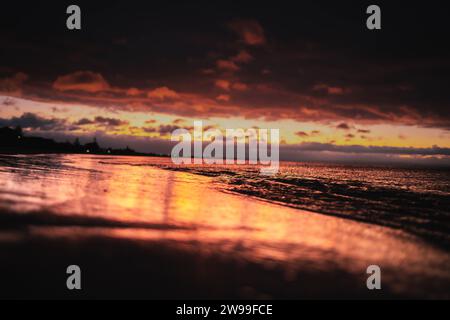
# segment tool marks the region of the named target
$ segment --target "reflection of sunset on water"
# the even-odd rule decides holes
[[[172,299],[180,301],[202,299],[290,299],[450,299],[450,102],[447,85],[450,81],[447,12],[438,5],[395,1],[356,5],[350,2],[292,1],[284,3],[188,1],[133,2],[116,0],[65,3],[4,1],[0,15],[2,47],[0,65],[0,299]]]
[[[11,208],[24,212],[47,212],[59,215],[93,217],[122,222],[124,226],[111,228],[98,225],[86,228],[80,227],[32,227],[30,231],[44,236],[55,237],[87,237],[95,235],[170,244],[183,250],[191,250],[259,263],[268,266],[274,263],[295,276],[297,269],[306,264],[316,270],[326,270],[331,267],[344,269],[357,276],[368,264],[382,264],[386,271],[384,277],[400,276],[388,270],[402,270],[405,282],[397,281],[399,291],[407,288],[407,278],[417,273],[428,276],[438,276],[450,282],[448,273],[443,271],[450,261],[448,254],[442,252],[403,232],[289,208],[221,191],[221,186],[210,177],[159,169],[148,165],[153,159],[137,158],[111,158],[91,156],[59,156],[46,163],[50,159],[37,157],[34,164],[8,170],[1,171],[1,200]],[[43,164],[55,166],[53,171],[41,170]],[[136,223],[146,224],[140,229]],[[19,192],[25,190],[26,196]]]

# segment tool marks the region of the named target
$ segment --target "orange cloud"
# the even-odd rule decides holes
[[[52,84],[54,89],[60,91],[83,91],[91,93],[95,93],[111,89],[109,83],[105,80],[101,74],[90,71],[78,71],[73,73],[66,75],[58,77],[56,81]]]
[[[223,94],[219,95],[216,99],[219,101],[223,101],[227,102],[230,101],[231,98],[230,95]]]
[[[228,91],[232,89],[238,91],[244,91],[248,90],[248,85],[244,83],[239,82],[233,83],[227,80],[219,79],[215,81],[215,86],[221,89]]]
[[[248,85],[244,83],[236,82],[238,83],[234,83],[232,86],[233,89],[239,91],[246,91],[248,89]]]
[[[216,62],[218,69],[230,71],[237,71],[240,69],[238,65],[235,62],[227,60],[219,60]]]
[[[264,34],[264,30],[260,24],[255,20],[235,20],[229,24],[230,28],[238,34],[243,42],[248,45],[255,46],[263,45],[267,42]]]
[[[136,88],[131,88],[127,90],[126,93],[129,96],[137,96],[141,94],[141,90],[140,90]]]
[[[399,123],[409,125],[419,124],[424,127],[439,126],[448,126],[448,122],[441,117],[437,117],[432,114],[424,115],[415,110],[413,106],[404,105],[396,110],[383,108],[379,105],[340,101],[347,95],[338,96],[327,94],[318,96],[293,91],[275,83],[269,82],[252,83],[253,95],[239,93],[249,89],[249,85],[227,77],[217,78],[212,84],[223,91],[219,93],[206,91],[198,92],[175,91],[166,86],[156,88],[132,87],[111,87],[102,75],[88,71],[79,71],[72,74],[58,77],[52,87],[45,83],[34,84],[28,80],[26,86],[22,84],[28,77],[23,74],[18,74],[13,77],[0,80],[3,89],[20,88],[18,92],[9,92],[4,96],[11,97],[31,98],[32,100],[45,102],[78,103],[87,105],[131,112],[158,112],[186,117],[200,116],[229,116],[237,113],[246,118],[262,118],[268,121],[273,121],[281,119],[289,119],[303,121],[341,121],[353,123],[357,121],[358,125],[378,123]],[[357,128],[353,126],[347,129],[340,125],[338,129],[348,130]],[[350,89],[344,88],[346,94]],[[352,87],[351,92],[357,90]]]
[[[313,87],[313,90],[318,91],[324,91],[328,93],[330,95],[341,95],[348,91],[343,88],[339,87],[334,87],[323,84],[318,84]]]
[[[165,87],[160,87],[150,91],[147,95],[150,98],[155,98],[163,100],[166,99],[174,99],[178,98],[178,93],[173,90],[169,89],[170,88],[163,86]]]
[[[236,55],[231,58],[231,60],[237,63],[247,63],[253,60],[253,56],[248,53],[247,51],[243,50]]]
[[[225,80],[220,80],[220,79],[215,81],[215,86],[224,90],[230,90],[231,83],[229,81]]]

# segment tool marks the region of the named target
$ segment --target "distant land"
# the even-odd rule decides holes
[[[82,145],[78,138],[73,142],[68,142],[60,143],[50,139],[25,135],[21,127],[12,128],[8,127],[2,127],[0,130],[0,153],[7,154],[37,154],[42,153],[49,154],[53,153],[58,154],[87,154],[110,155],[144,156],[166,157],[168,155],[149,153],[140,153],[128,147],[122,149],[102,148],[97,142],[95,137],[93,141]]]

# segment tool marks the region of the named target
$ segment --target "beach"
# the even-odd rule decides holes
[[[211,176],[171,170],[151,165],[165,160],[151,158],[68,155],[31,155],[27,156],[0,156],[0,298],[75,298],[208,299],[260,299],[367,298],[372,299],[395,298],[450,298],[450,254],[448,250],[406,230],[317,213],[238,193],[223,187]],[[66,287],[66,267],[75,264],[82,269],[82,291],[69,291]],[[379,265],[382,271],[382,290],[368,290],[366,268],[371,265]]]

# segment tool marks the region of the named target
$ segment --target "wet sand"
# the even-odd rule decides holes
[[[273,298],[301,299],[308,298],[450,298],[450,254],[441,248],[437,248],[406,232],[290,208],[220,191],[208,177],[147,167],[130,166],[111,158],[107,163],[100,157],[61,156],[17,160],[2,165],[0,173],[0,298],[150,298],[154,299]],[[82,291],[72,292],[66,289],[66,266],[78,264],[82,270]],[[380,265],[382,272],[382,291],[369,291],[366,287],[366,267],[373,264]]]

